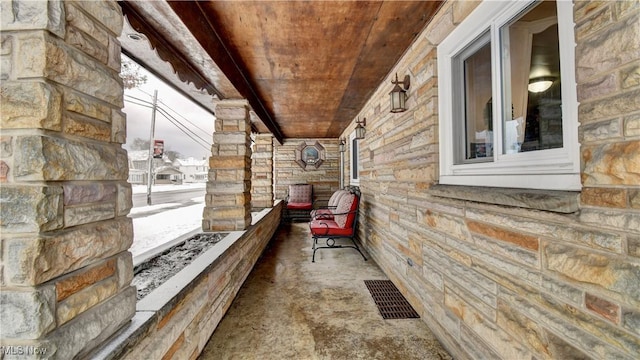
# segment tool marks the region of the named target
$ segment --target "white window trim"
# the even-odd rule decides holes
[[[493,86],[493,96],[494,118],[501,114],[500,78],[501,70],[499,42],[499,28],[531,4],[531,1],[505,2],[484,1],[438,46],[438,61],[440,132],[440,184],[505,187],[556,190],[580,190],[580,145],[578,141],[578,106],[575,76],[575,47],[573,13],[573,4],[569,1],[557,0],[557,6],[561,64],[563,135],[563,148],[511,154],[502,154],[502,126],[494,126],[494,162],[454,165],[455,142],[454,138],[452,61],[463,49],[491,28]],[[494,119],[494,125],[502,122]]]
[[[360,182],[360,174],[359,176],[360,168],[359,147],[359,143],[357,146],[359,148],[354,150],[353,145],[355,141],[356,145],[358,140],[354,139],[356,134],[354,130],[349,136],[349,146],[351,158],[350,161],[349,178],[350,176],[350,185],[359,186]],[[354,165],[356,170],[358,174],[358,178],[354,179],[353,175],[354,171]],[[353,160],[354,156],[357,158],[357,163],[355,165]]]

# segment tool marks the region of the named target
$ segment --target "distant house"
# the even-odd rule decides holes
[[[148,170],[148,162],[149,150],[133,150],[128,152],[128,157],[129,169],[144,170]]]
[[[197,159],[190,157],[186,159],[177,159],[173,162],[173,166],[184,174],[183,181],[187,183],[200,182],[206,182],[208,175],[208,163],[207,159]]]
[[[129,173],[128,182],[132,184],[147,184],[148,164],[148,158],[149,152],[144,150],[134,150],[132,151],[128,151],[128,163]]]
[[[129,171],[128,182],[132,184],[147,184],[147,170],[143,170],[131,169],[130,167]]]
[[[161,166],[154,170],[155,176],[155,184],[182,184],[183,178],[183,173],[173,166]]]
[[[145,150],[134,150],[128,152],[129,175],[128,182],[132,184],[147,184],[149,151]],[[184,175],[178,168],[174,166],[166,156],[161,159],[153,159],[153,171],[155,175],[155,179],[154,184],[167,184],[171,183],[176,184],[181,184],[183,180]]]

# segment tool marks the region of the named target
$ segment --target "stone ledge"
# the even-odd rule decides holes
[[[239,243],[253,237],[265,236],[270,231],[262,231],[262,235],[255,235],[257,226],[278,227],[280,215],[276,212],[281,211],[282,201],[277,201],[273,207],[253,214],[252,226],[248,230],[230,232],[225,238],[197,258],[189,265],[137,303],[136,308],[136,313],[129,325],[124,327],[107,342],[90,354],[91,359],[116,359],[134,356],[136,350],[145,339],[160,335],[155,329],[162,318],[181,306],[182,301],[199,286],[213,286],[217,284],[202,285],[201,280],[208,275],[227,266],[228,253],[234,246],[246,246]],[[236,295],[228,292],[216,295],[230,296],[229,303]],[[266,244],[263,240],[269,241],[272,236],[268,238],[253,242],[255,245],[261,243]],[[273,216],[279,218],[270,225]],[[233,285],[239,289],[242,283]],[[243,281],[245,277],[239,277],[238,280]],[[256,249],[261,253],[263,250]],[[206,335],[207,339],[211,334]]]
[[[448,198],[500,205],[517,207],[562,213],[573,213],[579,211],[579,192],[525,189],[486,187],[463,186],[457,185],[444,185],[438,184],[430,187],[428,191],[430,195]]]

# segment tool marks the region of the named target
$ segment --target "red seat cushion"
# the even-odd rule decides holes
[[[310,210],[313,208],[313,204],[311,203],[300,203],[288,202],[287,205],[287,209],[298,210]]]
[[[310,227],[312,235],[319,236],[352,236],[352,228],[350,227],[347,228],[341,227],[333,220],[322,219],[320,220],[314,220],[310,222]]]

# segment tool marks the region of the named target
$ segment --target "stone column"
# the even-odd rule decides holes
[[[251,192],[252,196],[252,208],[269,208],[273,206],[273,136],[270,134],[256,134],[254,149],[252,156],[252,188]]]
[[[244,100],[225,100],[216,104],[215,110],[216,118],[213,138],[212,155],[209,161],[209,176],[207,185],[206,204],[203,214],[203,231],[232,231],[243,230],[251,226],[251,161],[250,134],[251,128],[248,102]]]
[[[26,357],[66,359],[81,357],[104,341],[134,316],[136,303],[136,290],[130,284],[132,277],[132,257],[128,251],[133,239],[132,221],[126,216],[132,206],[126,152],[121,146],[125,141],[125,116],[121,111],[123,104],[123,87],[120,78],[120,47],[117,39],[124,19],[116,1],[95,2],[14,0],[1,2],[1,62],[0,123],[3,132],[0,141],[0,204],[0,344],[6,351]]]

